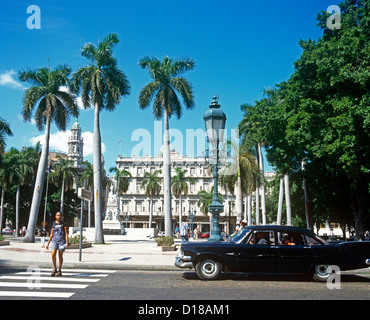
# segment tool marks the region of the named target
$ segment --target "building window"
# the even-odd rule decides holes
[[[209,183],[207,182],[205,182],[204,185],[204,190],[208,192],[210,191]]]
[[[123,202],[122,200],[122,208],[123,212],[128,212],[129,210],[129,202],[128,200],[124,200]]]
[[[135,206],[135,211],[138,212],[142,212],[143,210],[143,201],[136,201]]]
[[[191,183],[190,186],[190,192],[195,192],[196,191],[196,187],[195,183]]]

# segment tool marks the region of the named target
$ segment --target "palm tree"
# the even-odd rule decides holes
[[[5,155],[9,160],[9,182],[17,185],[16,198],[16,230],[19,231],[19,218],[20,200],[21,186],[31,182],[33,177],[32,158],[29,158],[26,149],[23,149],[21,152],[15,148],[11,148],[9,152]],[[19,234],[16,232],[16,236]]]
[[[42,68],[34,70],[21,70],[19,73],[19,80],[32,83],[34,86],[26,91],[24,97],[22,114],[25,121],[31,121],[33,110],[35,110],[34,118],[37,127],[40,131],[45,129],[44,138],[42,145],[42,151],[38,167],[27,230],[27,233],[24,242],[35,242],[34,238],[38,212],[40,205],[46,171],[49,148],[50,128],[51,123],[53,120],[59,130],[65,131],[71,115],[78,117],[78,107],[74,95],[59,89],[63,86],[69,86],[69,81],[68,77],[71,72],[71,68],[65,65],[60,65],[51,71],[47,68]]]
[[[92,63],[86,67],[81,68],[73,74],[71,86],[71,91],[77,94],[81,91],[83,104],[85,108],[90,108],[92,104],[94,108],[93,162],[94,170],[94,191],[95,223],[95,242],[100,244],[104,243],[102,220],[102,161],[100,123],[100,113],[102,110],[113,111],[120,102],[122,96],[127,96],[130,92],[130,85],[124,73],[117,67],[117,61],[113,56],[112,50],[119,41],[117,34],[108,34],[97,46],[91,43],[84,44],[81,55],[85,57]]]
[[[9,183],[10,177],[9,177],[11,170],[10,171],[11,164],[11,160],[9,156],[5,155],[5,157],[2,153],[1,157],[0,176],[1,195],[0,206],[0,230],[2,230],[2,223],[4,216],[4,202],[5,192],[9,187]]]
[[[130,172],[127,171],[123,169],[124,170],[119,170],[119,169],[115,167],[111,167],[108,172],[114,172],[115,174],[115,179],[117,183],[116,190],[115,188],[117,203],[117,205],[118,215],[120,211],[120,198],[124,193],[128,191],[130,183],[128,177],[132,177],[131,176]]]
[[[78,172],[77,168],[73,167],[74,161],[62,158],[63,157],[57,156],[58,162],[53,164],[53,171],[50,176],[52,182],[59,187],[61,182],[61,198],[60,211],[64,217],[64,192],[68,190],[73,189],[75,183],[78,179]]]
[[[183,193],[186,197],[188,194],[188,182],[191,183],[195,183],[194,179],[190,177],[186,177],[185,175],[188,171],[186,169],[182,170],[181,168],[175,168],[176,174],[173,178],[171,183],[172,187],[172,191],[176,198],[179,198],[179,205],[180,211],[179,220],[179,224],[181,224],[182,220],[182,195]]]
[[[205,215],[207,215],[209,211],[209,205],[212,203],[214,195],[214,188],[212,185],[210,192],[204,191],[206,190],[199,191],[197,195],[198,195],[199,199],[197,203],[197,204],[200,208],[200,211]],[[220,202],[221,203],[223,203],[224,199],[222,195],[220,194],[218,194]]]
[[[163,161],[164,197],[165,231],[165,236],[171,236],[172,232],[171,193],[171,164],[170,153],[169,120],[172,115],[176,115],[179,120],[182,114],[182,106],[178,98],[177,91],[182,98],[186,109],[192,110],[195,106],[192,88],[191,84],[184,78],[179,75],[194,68],[195,62],[191,59],[185,59],[173,60],[167,56],[161,61],[154,57],[143,57],[139,62],[139,66],[143,69],[148,69],[150,75],[153,80],[142,89],[139,95],[139,105],[141,109],[147,108],[153,99],[153,114],[156,120],[164,117]]]
[[[153,208],[153,197],[158,196],[160,193],[161,189],[161,185],[160,185],[162,178],[157,176],[163,172],[160,170],[156,170],[152,173],[148,172],[145,172],[143,182],[142,180],[141,187],[145,188],[145,193],[147,197],[150,197],[150,209],[149,224],[149,228],[153,227],[152,226]]]
[[[34,187],[34,183],[35,183],[38,165],[40,158],[42,150],[42,147],[40,142],[38,141],[34,147],[27,147],[24,151],[24,157],[28,159],[30,164],[30,168],[32,172],[32,187]]]
[[[0,117],[0,153],[4,153],[6,145],[5,136],[12,136],[13,134],[10,128],[9,122],[8,124],[6,121]]]
[[[82,163],[84,170],[80,178],[80,181],[83,186],[84,184],[84,187],[91,191],[94,182],[93,178],[94,176],[94,172],[93,167],[91,163],[87,161],[85,161]],[[88,201],[88,227],[92,226],[91,225],[91,201]]]
[[[253,191],[259,183],[260,179],[259,171],[256,159],[252,153],[248,151],[244,144],[240,147],[234,142],[228,139],[227,145],[232,147],[234,156],[233,161],[223,168],[220,173],[220,182],[223,187],[230,192],[234,194],[234,188],[236,192],[236,207],[238,219],[242,220],[242,205],[243,193],[247,194],[247,200],[248,202]],[[252,220],[248,219],[250,225]]]

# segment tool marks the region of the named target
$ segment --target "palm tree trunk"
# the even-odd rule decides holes
[[[25,238],[23,242],[30,243],[35,243],[35,233],[37,218],[39,211],[43,189],[45,177],[47,166],[48,155],[49,149],[50,125],[51,121],[51,117],[49,114],[47,118],[45,133],[44,136],[44,141],[42,145],[42,150],[37,173],[34,189],[29,219],[27,228],[27,232]]]
[[[172,236],[172,224],[171,201],[171,164],[170,153],[169,124],[168,113],[165,108],[164,115],[164,137],[163,160],[163,172],[164,194],[164,212],[165,232],[165,236]]]
[[[64,217],[64,211],[63,213],[64,207],[64,187],[65,183],[64,180],[64,176],[63,178],[62,184],[61,197],[60,212],[62,213],[62,217]]]
[[[88,201],[88,226],[90,229],[91,225],[91,201]]]
[[[2,230],[3,213],[4,207],[4,195],[5,191],[3,186],[1,194],[1,196],[0,214],[0,230]]]
[[[94,198],[95,220],[95,243],[102,244],[104,243],[102,220],[102,178],[101,147],[100,123],[99,114],[100,108],[96,103],[94,113],[94,123],[93,146],[93,156],[94,178]]]
[[[312,215],[311,214],[311,203],[310,198],[309,191],[307,187],[307,183],[305,178],[303,178],[303,182],[305,201],[305,205],[306,223],[307,229],[312,230],[312,226],[311,219]],[[304,173],[305,169],[305,165],[306,163],[304,159],[301,164],[302,170]],[[345,237],[345,233],[344,231],[344,235]]]
[[[247,222],[247,196],[244,196],[244,209],[243,220],[244,218]]]
[[[236,189],[236,197],[235,201],[237,216],[237,220],[240,221],[242,220],[242,183],[240,173],[240,168],[238,168],[238,173]]]
[[[149,228],[152,228],[153,210],[153,197],[151,197],[150,202],[150,209],[149,224]]]
[[[18,237],[19,223],[19,215],[20,199],[20,184],[17,185],[16,200],[16,231],[15,236]]]
[[[251,201],[251,195],[247,195],[247,217],[248,225],[252,225],[252,218]]]
[[[290,226],[292,225],[291,214],[291,210],[290,193],[289,180],[289,176],[287,173],[284,177],[285,193],[286,204],[287,216],[287,225]]]
[[[179,210],[180,208],[179,215],[179,226],[181,225],[182,219],[182,196],[180,193],[179,206]]]
[[[280,182],[279,197],[278,209],[277,220],[277,225],[281,225],[282,217],[283,202],[284,192],[284,179],[282,178],[280,178]]]
[[[256,187],[255,193],[256,201],[256,225],[260,225],[260,218],[259,201],[259,187]]]
[[[258,143],[258,147],[259,163],[259,167],[262,174],[262,180],[260,189],[261,193],[261,201],[262,219],[262,224],[265,225],[266,225],[266,210],[265,193],[264,174],[264,167],[262,154],[261,149],[261,145],[262,144]]]

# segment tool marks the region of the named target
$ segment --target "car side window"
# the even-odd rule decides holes
[[[274,245],[275,243],[275,235],[274,231],[267,231],[269,230],[263,231],[261,231],[257,230],[259,231],[254,231],[253,234],[249,240],[248,244],[267,245]]]
[[[286,245],[290,246],[297,245],[305,245],[306,243],[305,235],[304,237],[302,234],[294,233],[281,233],[279,232],[280,245]]]
[[[308,236],[306,236],[306,240],[309,246],[316,245],[322,245],[322,243],[318,242],[315,238]]]

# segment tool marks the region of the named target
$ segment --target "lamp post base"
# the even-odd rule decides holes
[[[221,235],[221,230],[219,224],[219,216],[223,211],[223,205],[219,202],[217,201],[212,203],[209,207],[209,212],[212,214],[213,218],[213,223],[211,227],[211,235],[208,241],[212,241],[212,242],[224,240],[223,239]]]

